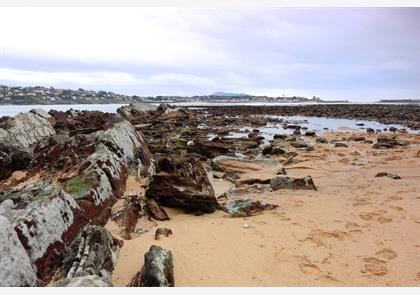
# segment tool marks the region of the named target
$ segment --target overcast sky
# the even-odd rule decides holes
[[[100,8],[1,8],[0,67],[0,84],[13,85],[37,85],[114,91],[118,93],[142,95],[199,95],[222,91],[274,96],[289,95],[318,96],[327,100],[346,99],[357,101],[373,101],[386,98],[420,98],[420,8],[386,9],[370,8],[226,9]]]

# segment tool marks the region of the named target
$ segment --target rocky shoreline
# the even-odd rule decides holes
[[[401,124],[414,129],[420,128],[420,106],[349,105],[343,106],[326,105],[283,107],[207,107],[198,109],[176,108],[163,103],[158,107],[146,104],[132,104],[119,109],[117,114],[104,113],[97,111],[70,111],[65,112],[36,110],[0,119],[0,235],[4,245],[0,253],[0,286],[112,286],[112,275],[118,259],[118,253],[125,242],[142,235],[148,229],[156,229],[156,237],[173,235],[171,229],[156,228],[156,221],[171,220],[168,208],[182,209],[185,213],[197,216],[222,211],[234,218],[253,216],[267,210],[276,210],[277,205],[245,197],[250,193],[261,193],[282,190],[297,190],[318,191],[317,182],[309,175],[295,177],[288,175],[288,166],[296,162],[296,158],[301,152],[310,153],[320,146],[328,144],[336,148],[346,148],[350,142],[362,143],[374,151],[408,147],[412,143],[401,136],[406,130],[366,130],[338,140],[330,140],[287,120],[253,115],[304,115],[376,120],[384,123]],[[171,250],[148,244],[149,249],[128,286],[174,286],[177,282]],[[276,134],[268,141],[259,131],[268,123],[276,123],[293,130],[292,134]],[[133,178],[140,193],[128,194],[126,185]],[[243,127],[250,128],[244,137],[228,136]],[[221,179],[230,187],[222,192],[213,183]],[[115,237],[108,229],[109,222],[115,223],[119,237]],[[147,225],[143,228],[138,225],[142,222]]]

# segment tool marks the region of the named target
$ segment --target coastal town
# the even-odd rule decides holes
[[[66,89],[60,89],[52,87],[31,86],[29,87],[0,85],[0,105],[13,104],[19,105],[34,104],[90,104],[113,103],[150,102],[165,102],[169,103],[190,102],[282,102],[286,103],[301,102],[315,102],[319,103],[324,101],[318,97],[314,96],[310,98],[299,96],[280,96],[282,97],[258,96],[221,92],[216,92],[210,95],[182,96],[165,96],[161,95],[157,96],[142,96],[117,94],[113,92],[101,90],[99,91],[87,90],[80,88],[76,90]]]

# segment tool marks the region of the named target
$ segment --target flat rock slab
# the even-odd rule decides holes
[[[219,171],[234,173],[239,177],[234,181],[241,183],[247,184],[258,183],[262,183],[266,182],[269,183],[270,179],[279,174],[285,174],[284,168],[282,164],[277,161],[271,160],[250,160],[231,157],[220,156],[212,160],[212,166],[214,170]]]
[[[248,199],[237,200],[231,201],[222,207],[222,210],[228,213],[230,217],[244,217],[251,216],[266,210],[270,210],[274,209],[278,207],[277,205],[265,203],[258,200]]]
[[[270,181],[270,185],[271,189],[275,190],[282,189],[293,189],[297,190],[301,189],[308,190],[317,190],[316,186],[315,185],[311,176],[307,176],[302,178],[293,178],[282,175],[279,175],[274,178]]]

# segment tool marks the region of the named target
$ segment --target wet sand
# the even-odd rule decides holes
[[[253,198],[279,205],[277,209],[247,218],[231,218],[221,211],[200,216],[187,215],[181,210],[165,208],[171,220],[153,223],[140,219],[137,228],[146,227],[149,231],[131,240],[124,241],[112,279],[114,286],[125,286],[144,263],[144,254],[153,243],[172,251],[174,260],[175,286],[420,286],[420,135],[404,135],[400,136],[418,144],[386,150],[374,150],[370,144],[355,142],[346,142],[349,148],[336,148],[330,144],[317,144],[314,151],[300,151],[295,163],[285,167],[288,175],[296,177],[311,175],[319,191],[291,190],[278,190],[273,192],[244,194],[237,198]],[[173,236],[155,241],[154,234],[157,227],[166,227],[172,230]],[[143,193],[135,176],[131,176],[127,181],[127,192]],[[216,180],[217,196],[231,186],[223,180]],[[402,179],[396,180],[386,177],[374,177],[379,171],[399,174]],[[118,238],[119,230],[114,221],[109,221],[106,227]],[[329,139],[340,138],[349,133],[332,133],[324,135]],[[122,206],[120,201],[114,207]],[[243,228],[245,222],[250,228]]]

